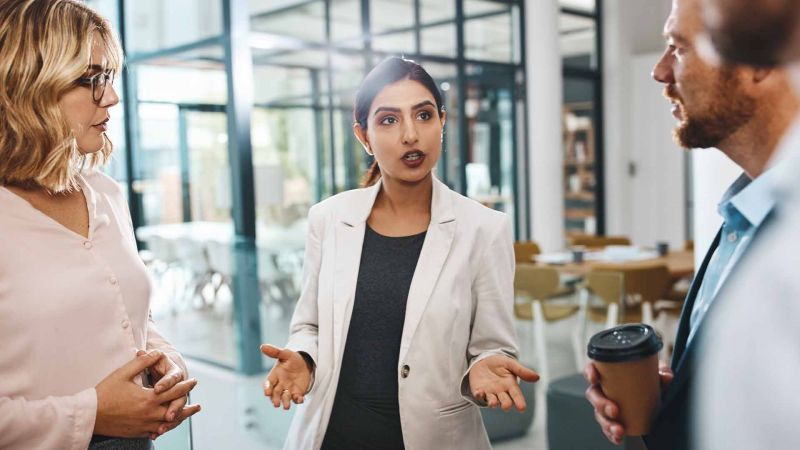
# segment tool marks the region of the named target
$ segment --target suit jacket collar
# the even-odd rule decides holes
[[[342,222],[352,227],[365,223],[370,215],[378,195],[383,186],[383,180],[381,179],[374,185],[363,190],[364,202],[356,201],[345,204],[340,216]],[[447,186],[432,175],[433,188],[432,190],[431,213],[431,223],[436,223],[440,224],[455,220],[455,215],[453,207],[452,192]]]

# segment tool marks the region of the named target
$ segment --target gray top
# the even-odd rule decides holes
[[[408,293],[425,238],[426,233],[405,237],[387,237],[379,234],[367,226],[364,240],[353,308],[334,405],[322,449],[404,449],[399,411],[398,390],[398,361]]]

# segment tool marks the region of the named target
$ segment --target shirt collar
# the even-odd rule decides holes
[[[774,170],[784,165],[780,164],[767,170],[754,180],[750,180],[746,174],[742,174],[731,186],[726,192],[718,208],[719,213],[728,222],[732,221],[731,208],[739,213],[754,227],[759,227],[776,203],[777,199],[775,187],[779,182],[781,170]]]

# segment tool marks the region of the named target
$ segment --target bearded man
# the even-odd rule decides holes
[[[732,281],[731,273],[748,248],[775,204],[772,194],[775,172],[768,169],[768,163],[798,110],[798,102],[783,71],[745,66],[716,66],[705,60],[700,50],[703,33],[700,0],[673,0],[672,10],[664,29],[667,48],[653,70],[653,78],[664,85],[665,96],[670,100],[677,123],[674,133],[677,142],[684,148],[716,148],[737,164],[744,172],[725,193],[717,209],[724,222],[695,277],[685,302],[679,325],[671,364],[661,366],[662,400],[651,429],[644,439],[649,450],[686,450],[694,448],[691,433],[694,372],[705,362],[698,350],[698,335],[704,334],[706,316],[714,316],[717,294],[721,287]],[[591,362],[584,371],[590,386],[585,394],[595,410],[595,417],[607,438],[618,445],[626,432],[619,420],[619,407],[603,395],[601,378]]]
[[[704,450],[742,449],[753,450],[777,450],[798,448],[798,427],[800,411],[797,406],[800,390],[795,375],[800,369],[800,278],[800,240],[797,236],[800,222],[800,118],[798,118],[770,162],[778,177],[772,193],[777,201],[758,238],[731,276],[736,279],[719,292],[719,305],[706,327],[700,347],[706,361],[698,371],[695,434],[695,446]],[[764,68],[785,66],[796,91],[800,90],[800,0],[704,0],[705,28],[719,60],[756,65]]]

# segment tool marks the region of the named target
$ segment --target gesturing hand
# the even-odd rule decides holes
[[[264,387],[264,395],[271,398],[273,404],[277,409],[282,403],[285,410],[290,409],[292,400],[297,404],[302,403],[310,383],[312,369],[300,354],[291,350],[278,348],[264,343],[260,348],[263,354],[276,360],[275,364],[265,380]]]
[[[474,397],[486,401],[489,407],[494,408],[500,405],[503,410],[508,412],[514,405],[520,413],[526,409],[526,403],[517,381],[518,377],[525,381],[535,382],[539,380],[539,376],[536,372],[521,365],[518,361],[503,355],[494,355],[481,360],[473,366],[468,375],[471,390]]]
[[[97,398],[97,410],[95,422],[94,434],[116,437],[151,437],[158,434],[162,424],[164,424],[167,407],[163,406],[179,398],[184,398],[197,382],[193,379],[177,383],[170,389],[157,395],[153,389],[141,387],[132,381],[146,369],[154,366],[163,355],[160,351],[152,351],[148,353],[141,353],[134,359],[113,372],[95,387]],[[176,421],[182,421],[200,410],[199,404],[181,408],[177,415]]]

